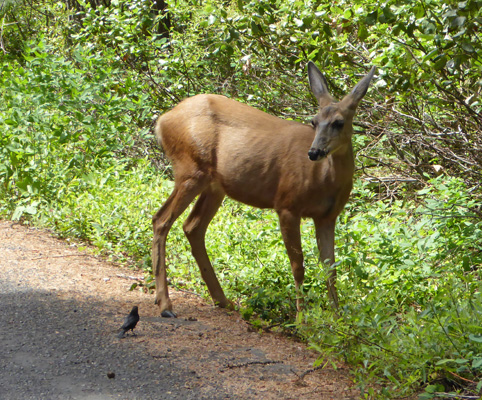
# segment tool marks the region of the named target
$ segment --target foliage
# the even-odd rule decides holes
[[[1,189],[7,199],[17,199],[16,203],[9,201],[7,207],[15,206],[12,217],[19,218],[25,213],[35,214],[37,209],[57,200],[64,191],[76,193],[89,184],[92,171],[108,169],[111,165],[136,163],[126,156],[144,151],[137,144],[150,138],[148,130],[136,127],[137,134],[132,134],[127,127],[135,125],[139,118],[146,118],[151,108],[144,94],[130,90],[135,83],[132,79],[120,78],[121,72],[105,60],[105,54],[91,54],[88,48],[77,47],[73,52],[74,61],[55,55],[50,47],[43,42],[25,48],[24,65],[14,62],[2,65],[2,135],[0,139],[0,153],[3,161],[0,165]]]
[[[344,304],[341,316],[334,320],[333,312],[325,310],[324,303],[314,298],[314,306],[303,315],[304,321],[299,327],[310,339],[314,348],[340,355],[350,362],[361,366],[358,371],[360,381],[382,375],[386,385],[383,390],[388,393],[401,386],[411,390],[422,382],[437,382],[449,389],[463,386],[463,379],[479,375],[481,351],[481,328],[479,323],[481,310],[480,279],[482,224],[477,216],[472,214],[471,207],[482,205],[469,200],[468,193],[461,180],[438,178],[427,188],[418,192],[418,207],[407,213],[407,205],[400,201],[390,204],[353,204],[343,216],[343,220],[339,227],[339,257],[341,261],[339,284]]]
[[[480,276],[482,237],[480,186],[481,44],[480,38],[481,4],[477,1],[421,1],[369,3],[364,0],[325,2],[318,0],[263,1],[201,2],[184,0],[168,3],[172,28],[168,37],[158,33],[162,15],[155,14],[149,0],[115,1],[94,7],[80,1],[74,10],[61,3],[37,2],[43,13],[21,1],[1,3],[3,61],[0,66],[0,128],[0,215],[54,228],[59,235],[88,241],[106,253],[146,270],[146,289],[153,286],[150,261],[151,216],[172,191],[169,167],[154,145],[151,130],[153,118],[187,96],[202,92],[222,93],[286,118],[303,120],[316,109],[308,90],[303,65],[313,59],[328,76],[331,91],[340,98],[372,63],[377,65],[379,78],[361,107],[356,138],[358,173],[352,198],[337,227],[338,285],[343,306],[338,316],[327,306],[324,269],[319,266],[312,221],[303,221],[302,229],[307,277],[303,288],[307,310],[296,317],[295,292],[275,213],[252,208],[227,200],[208,229],[208,251],[227,295],[238,302],[242,315],[257,324],[284,324],[320,352],[320,365],[330,354],[349,361],[364,396],[390,397],[426,388],[425,399],[441,391],[479,391],[482,373]],[[169,234],[169,274],[172,284],[207,295],[181,228],[182,216]]]

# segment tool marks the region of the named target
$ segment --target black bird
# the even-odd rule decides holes
[[[133,335],[134,333],[133,331],[136,326],[139,320],[138,307],[134,306],[129,314],[125,319],[123,324],[120,329],[120,331],[118,335],[119,338],[123,338],[126,332],[130,330],[132,330]]]

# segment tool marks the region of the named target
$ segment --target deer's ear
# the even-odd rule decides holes
[[[376,70],[376,66],[373,66],[368,74],[360,80],[360,81],[353,89],[350,94],[349,94],[342,100],[348,104],[348,108],[355,110],[359,103],[366,94],[371,81],[374,75]]]
[[[328,86],[325,78],[323,75],[313,62],[309,61],[308,66],[308,76],[311,89],[320,106],[321,106],[327,103],[332,103],[333,99],[328,91]]]

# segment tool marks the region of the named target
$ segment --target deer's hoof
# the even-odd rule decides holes
[[[177,314],[169,310],[165,310],[161,312],[161,316],[165,318],[177,318]]]

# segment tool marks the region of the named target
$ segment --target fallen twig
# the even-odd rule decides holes
[[[324,368],[326,364],[324,364],[319,366],[318,366],[314,368],[308,370],[304,372],[300,375],[296,375],[298,376],[298,380],[301,381],[303,380],[305,376],[316,371]]]
[[[245,322],[249,325],[250,329],[251,328],[254,330],[261,329],[265,332],[270,332],[272,328],[274,328],[282,325],[282,323],[277,323],[266,326],[259,326],[252,323],[248,321]]]
[[[229,369],[246,367],[252,365],[260,365],[279,364],[284,362],[282,361],[266,360],[268,361],[250,361],[245,363],[239,364],[227,364],[226,367],[227,368]]]
[[[448,371],[449,373],[453,375],[459,379],[460,379],[467,382],[471,383],[475,385],[478,383],[474,381],[463,377],[451,371]]]
[[[466,395],[462,395],[454,393],[447,393],[439,392],[435,392],[434,395],[438,397],[446,398],[450,398],[464,400],[476,400],[480,399],[480,396]]]
[[[33,258],[30,260],[36,260],[50,258],[55,258],[74,257],[92,257],[92,255],[90,254],[68,254],[66,255],[49,255]]]
[[[123,274],[117,274],[117,277],[125,279],[127,279],[139,281],[143,281],[144,279],[145,278],[133,277],[135,276],[130,276]]]
[[[171,282],[170,283],[171,287],[172,286],[178,291],[192,295],[196,296],[200,298],[202,298],[204,297],[200,294],[180,288],[179,286]]]

